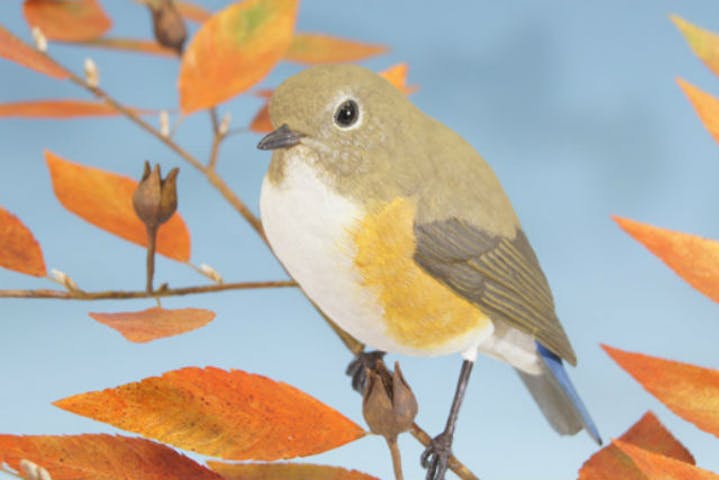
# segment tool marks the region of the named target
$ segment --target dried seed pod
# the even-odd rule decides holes
[[[154,35],[158,43],[168,48],[175,50],[178,54],[182,54],[187,35],[186,25],[182,16],[177,9],[173,0],[148,0],[144,2],[150,10],[152,16],[153,30]]]
[[[133,195],[133,206],[138,217],[149,227],[157,227],[167,221],[173,215],[177,208],[177,200],[176,179],[179,172],[178,168],[172,169],[166,178],[162,179],[159,164],[151,169],[149,163],[145,161],[143,176]]]
[[[387,388],[379,374],[368,369],[367,374],[367,383],[363,398],[363,415],[371,431],[384,437],[389,441],[393,441],[400,434],[410,429],[416,416],[418,408],[414,395],[404,378],[396,362],[394,371],[391,388]]]

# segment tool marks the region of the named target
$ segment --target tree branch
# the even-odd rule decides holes
[[[248,282],[226,283],[209,285],[174,288],[163,286],[151,292],[145,291],[109,291],[89,292],[81,290],[73,290],[73,291],[50,289],[22,290],[0,290],[0,298],[38,298],[64,300],[82,300],[86,301],[99,300],[154,298],[210,293],[233,290],[273,288],[296,287],[296,282],[289,280],[284,281],[270,281]]]

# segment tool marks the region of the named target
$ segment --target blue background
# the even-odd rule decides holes
[[[674,416],[614,364],[599,347],[599,343],[716,368],[718,306],[689,287],[609,220],[613,213],[668,228],[719,238],[719,152],[675,82],[677,75],[711,92],[719,93],[718,81],[692,54],[667,16],[674,11],[707,28],[719,30],[716,2],[707,1],[563,1],[338,2],[325,0],[301,4],[297,30],[322,32],[391,46],[391,53],[365,63],[378,71],[403,60],[410,64],[410,81],[422,87],[412,101],[468,139],[491,163],[509,193],[553,288],[560,316],[578,354],[580,366],[570,372],[606,440],[620,435],[649,408],[689,447],[702,467],[719,470],[718,440]],[[109,427],[57,409],[49,402],[77,393],[111,387],[188,365],[244,369],[295,385],[363,424],[359,398],[350,389],[342,371],[351,357],[297,290],[229,292],[164,300],[164,307],[206,307],[218,312],[216,320],[200,331],[143,345],[132,344],[87,316],[88,311],[111,312],[149,308],[152,300],[93,303],[0,299],[0,432],[36,434],[113,431]],[[153,139],[122,118],[63,121],[0,119],[1,205],[19,216],[41,241],[48,266],[68,273],[85,289],[141,289],[144,285],[144,250],[86,224],[62,208],[53,195],[41,150],[45,148],[75,161],[138,178],[144,158],[161,163],[166,170],[180,164],[180,210],[192,230],[193,263],[210,263],[229,281],[283,279],[281,267],[244,222],[201,177]],[[510,367],[481,357],[471,381],[456,437],[455,453],[484,479],[571,478],[596,448],[587,435],[560,438],[549,427]],[[164,58],[51,45],[50,52],[78,72],[89,55],[99,64],[102,86],[123,102],[149,108],[175,108],[177,63]],[[461,358],[420,359],[400,357],[402,367],[420,402],[418,423],[434,435],[444,426]],[[270,155],[254,150],[259,136],[247,134],[229,138],[221,151],[220,172],[255,211],[260,185]],[[0,102],[39,98],[88,98],[79,88],[0,60]],[[389,455],[381,438],[369,437],[309,460],[358,468],[383,478],[392,478]],[[104,1],[115,22],[113,35],[149,36],[148,14],[134,2]],[[179,127],[178,142],[203,159],[209,153],[210,131],[206,114],[195,115]],[[160,258],[157,279],[177,286],[204,283],[204,279],[185,266]],[[220,113],[231,112],[234,127],[245,126],[262,102],[249,95],[220,106]],[[0,23],[26,39],[30,38],[17,1],[0,2]],[[412,438],[401,438],[406,478],[421,478],[417,457],[422,449]],[[1,270],[0,288],[42,288],[52,283]],[[282,63],[262,84],[272,88],[300,67]],[[226,2],[208,1],[205,5],[216,10]]]

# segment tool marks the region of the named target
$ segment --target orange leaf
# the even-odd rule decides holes
[[[311,464],[289,463],[254,463],[232,464],[210,461],[207,466],[218,473],[226,480],[378,480],[377,478],[354,470],[348,470],[343,468]]]
[[[65,208],[92,224],[124,239],[142,246],[148,245],[145,226],[135,214],[132,203],[132,196],[138,182],[127,177],[70,162],[46,150],[45,155],[56,197]],[[190,234],[181,216],[176,212],[171,219],[159,228],[157,244],[157,252],[172,259],[185,262],[190,259]]]
[[[628,352],[602,345],[602,347],[616,363],[628,373],[649,392],[676,414],[705,431],[719,437],[719,371],[636,353]]]
[[[365,433],[360,427],[339,413],[292,386],[238,370],[225,371],[211,366],[204,369],[191,367],[165,373],[160,377],[153,377],[107,390],[78,395],[54,402],[58,407],[194,452],[230,460],[271,460],[316,454],[342,445],[362,437]]]
[[[23,9],[26,21],[32,27],[38,27],[48,39],[71,42],[87,40],[99,37],[111,27],[112,23],[110,19],[105,13],[97,0],[24,0]]]
[[[193,21],[199,23],[203,23],[211,17],[212,13],[208,11],[202,7],[193,3],[186,1],[176,1],[175,4],[176,7],[180,13],[185,19]]]
[[[0,207],[0,266],[15,271],[39,277],[46,276],[46,269],[41,248],[31,232],[17,217]]]
[[[407,86],[408,65],[405,63],[401,63],[388,68],[378,74],[383,77],[408,96],[418,90],[418,86],[415,85]]]
[[[189,44],[183,56],[178,83],[179,87],[181,108],[185,114],[213,106],[249,89],[264,78],[284,55],[291,42],[296,16],[297,0],[246,0],[229,6],[206,21]]]
[[[250,130],[256,133],[269,133],[274,129],[270,120],[268,104],[266,101],[261,108],[256,114],[254,118],[253,118],[249,127]]]
[[[707,30],[701,28],[691,23],[676,15],[671,15],[670,18],[678,28],[683,35],[692,50],[714,74],[719,75],[719,35]]]
[[[67,436],[34,436],[0,435],[0,466],[4,463],[19,472],[21,460],[28,460],[46,469],[54,480],[115,480],[120,479],[147,480],[223,480],[219,475],[168,447],[145,439],[101,434],[87,434]]]
[[[627,455],[648,480],[719,480],[719,475],[699,468],[684,462],[670,458],[656,453],[650,452],[641,448],[622,441],[617,440],[613,442],[623,453]]]
[[[307,64],[313,64],[347,62],[355,62],[386,52],[388,47],[380,45],[362,43],[321,34],[309,33],[296,33],[290,45],[284,56],[284,60]]]
[[[712,240],[680,232],[664,229],[624,218],[614,216],[613,218],[623,230],[639,242],[660,259],[679,276],[697,290],[715,301],[719,302],[719,242]]]
[[[36,50],[25,43],[0,25],[0,56],[28,68],[57,79],[68,79],[71,74],[44,54]]]
[[[111,37],[103,37],[81,42],[76,42],[86,46],[139,53],[143,53],[176,58],[178,53],[174,50],[164,47],[155,41],[151,40],[134,39]]]
[[[691,464],[695,463],[693,457],[685,447],[663,426],[652,412],[647,412],[643,417],[621,436],[620,440],[637,446],[647,450]],[[593,455],[582,467],[579,473],[579,480],[613,480],[617,479],[630,480],[647,480],[638,468],[630,461],[629,457],[613,444],[609,445]]]
[[[676,80],[688,98],[695,110],[703,125],[713,137],[715,141],[719,142],[719,99],[716,98],[681,79]]]
[[[161,338],[182,334],[202,327],[214,319],[215,313],[209,310],[190,308],[170,310],[155,307],[146,310],[135,312],[107,313],[89,313],[90,317],[103,324],[120,332],[127,340],[138,343],[144,343]]]
[[[61,118],[70,118],[94,116],[107,116],[118,115],[117,111],[108,105],[102,102],[75,100],[38,100],[34,101],[16,102],[0,104],[0,117]],[[145,110],[131,109],[137,114],[150,113]]]

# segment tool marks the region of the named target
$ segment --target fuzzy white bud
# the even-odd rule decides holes
[[[232,118],[230,113],[228,111],[223,117],[219,126],[218,131],[220,135],[226,135],[229,130],[230,123]]]
[[[165,137],[169,137],[170,133],[170,119],[169,114],[166,110],[162,110],[159,115],[160,131],[161,135]]]
[[[221,275],[212,267],[208,265],[203,263],[198,268],[201,273],[218,284],[222,284],[224,281]]]
[[[88,85],[92,87],[98,87],[100,82],[99,79],[99,72],[97,67],[95,63],[91,58],[86,58],[84,65],[85,79]]]
[[[78,286],[73,279],[63,272],[56,269],[52,269],[51,272],[52,278],[58,283],[64,286],[67,290],[72,291],[78,291],[79,287]]]
[[[35,46],[37,50],[44,53],[47,52],[48,42],[47,44],[47,39],[39,27],[35,26],[37,27],[33,27],[31,31]]]

